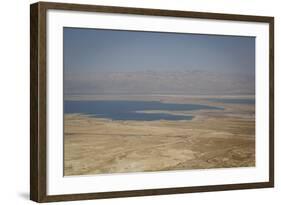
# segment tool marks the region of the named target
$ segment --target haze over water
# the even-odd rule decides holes
[[[251,37],[208,35],[150,32],[128,31],[97,29],[64,28],[64,98],[64,113],[81,113],[100,118],[106,118],[114,120],[191,120],[193,115],[181,115],[166,112],[171,111],[210,110],[224,109],[222,107],[210,106],[202,104],[189,104],[163,103],[155,101],[145,101],[139,100],[129,101],[125,99],[101,101],[82,100],[83,96],[90,95],[94,96],[101,95],[105,96],[140,95],[148,96],[169,95],[216,95],[220,96],[227,95],[255,95],[255,38]],[[247,104],[252,100],[236,99],[232,100],[226,99],[208,99],[214,102]],[[81,96],[81,100],[68,101],[68,96]],[[161,112],[147,113],[156,110]]]
[[[255,95],[255,37],[229,36],[190,34],[148,32],[107,30],[101,29],[94,29],[64,28],[64,93],[66,96],[87,94],[92,95],[100,94],[105,95],[115,95],[122,94],[131,95],[135,94],[150,95],[171,95],[175,94],[184,95]]]

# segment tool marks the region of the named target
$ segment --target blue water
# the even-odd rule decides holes
[[[235,98],[236,99],[224,98],[210,98],[207,100],[214,102],[224,103],[239,104],[255,104],[255,99],[242,99],[244,98],[239,99]]]
[[[208,109],[215,109],[222,110],[222,108],[211,106],[195,104],[185,104],[165,103],[154,101],[64,101],[64,113],[79,113],[84,114],[91,115],[98,118],[106,118],[114,120],[132,120],[143,121],[166,120],[192,120],[193,116],[174,115],[162,113],[139,113],[135,111],[163,110],[164,111],[186,111]]]

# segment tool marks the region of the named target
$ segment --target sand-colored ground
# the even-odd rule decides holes
[[[105,173],[136,172],[149,171],[218,168],[239,167],[244,167],[255,166],[255,134],[254,105],[238,105],[215,103],[218,106],[224,106],[225,110],[215,110],[191,112],[187,112],[186,115],[191,113],[196,117],[190,121],[114,121],[106,119],[102,119],[76,114],[65,114],[64,119],[64,175],[85,175]]]

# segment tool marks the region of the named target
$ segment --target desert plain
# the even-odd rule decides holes
[[[179,96],[163,96],[145,97],[141,96],[132,98],[128,97],[125,100],[159,100],[163,102],[202,104],[224,108],[220,110],[169,111],[154,110],[144,111],[150,113],[165,113],[181,115],[193,115],[193,120],[162,120],[150,121],[116,120],[95,117],[80,113],[64,114],[64,176],[138,172],[167,171],[178,170],[247,167],[251,167],[255,166],[255,104],[245,104],[214,102],[201,97]],[[91,99],[87,98],[81,100],[96,100],[95,98]],[[109,100],[112,98],[104,98]]]

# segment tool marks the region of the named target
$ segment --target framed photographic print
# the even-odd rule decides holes
[[[210,13],[87,5],[39,2],[31,5],[30,34],[31,89],[30,186],[31,199],[38,202],[108,198],[212,191],[274,187],[274,17]]]

